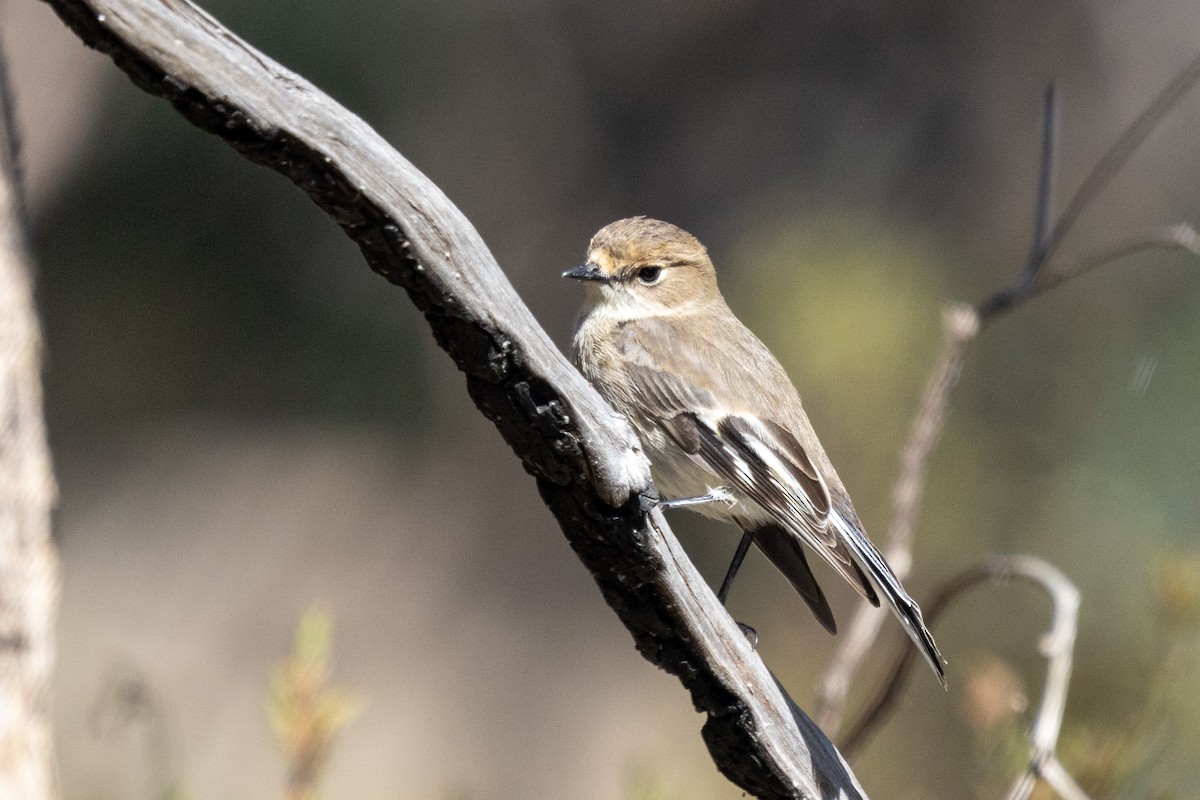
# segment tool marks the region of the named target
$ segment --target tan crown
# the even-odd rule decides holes
[[[693,236],[675,225],[643,216],[621,219],[606,226],[596,233],[589,244],[588,261],[596,266],[600,273],[615,283],[628,286],[631,290],[669,306],[690,300],[719,298],[715,270],[704,246]],[[637,280],[638,273],[646,267],[662,267],[662,277],[650,286]]]

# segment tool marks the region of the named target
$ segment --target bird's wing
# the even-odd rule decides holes
[[[944,660],[923,621],[919,606],[912,600],[883,557],[865,535],[848,501],[834,502],[823,478],[800,443],[782,425],[750,414],[722,412],[707,392],[690,386],[678,376],[640,364],[627,364],[628,376],[641,408],[685,451],[702,466],[750,498],[770,514],[774,524],[755,532],[755,542],[792,584],[827,629],[835,631],[832,614],[808,566],[799,541],[814,549],[869,602],[881,605],[868,573],[887,599],[889,607],[945,687]]]
[[[878,606],[878,597],[840,536],[840,531],[830,524],[831,500],[825,481],[800,443],[782,425],[758,416],[723,410],[706,391],[690,385],[679,376],[641,363],[626,363],[625,368],[640,410],[662,428],[694,460],[767,511],[775,523],[815,550],[865,598]],[[790,577],[788,566],[771,559]]]
[[[812,432],[786,373],[761,342],[727,311],[714,317],[718,325],[702,338],[669,320],[638,320],[618,334],[628,385],[640,412],[669,435],[698,464],[751,499],[771,516],[770,522],[813,549],[873,605],[880,605],[873,582],[944,686],[944,661],[923,621],[920,610],[867,537],[836,474]],[[793,558],[776,558],[768,547],[759,546],[798,589],[810,578]],[[716,384],[702,388],[690,384],[682,375],[713,374]]]

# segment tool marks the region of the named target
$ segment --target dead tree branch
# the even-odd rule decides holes
[[[893,493],[892,518],[884,553],[899,578],[907,578],[912,565],[912,544],[930,455],[939,443],[951,397],[957,385],[969,344],[988,323],[1039,295],[1097,267],[1149,249],[1177,249],[1200,256],[1200,235],[1185,222],[1124,239],[1077,261],[1055,259],[1060,246],[1077,221],[1159,123],[1200,79],[1200,54],[1185,66],[1130,124],[1093,167],[1056,220],[1054,214],[1058,166],[1059,99],[1053,84],[1046,90],[1038,187],[1035,204],[1034,232],[1027,262],[1010,285],[972,306],[950,304],[944,312],[943,343],[901,455],[901,465]],[[815,717],[824,730],[835,731],[841,722],[848,690],[862,660],[878,636],[884,615],[863,601],[819,683]]]
[[[56,496],[43,417],[41,375],[41,335],[33,303],[32,272],[24,241],[12,106],[3,60],[0,56],[0,754],[0,797],[52,800],[57,797],[50,712],[50,686],[55,657],[54,628],[57,613],[59,582],[57,555],[51,537],[50,514]]]
[[[85,43],[108,54],[143,91],[166,99],[193,124],[222,138],[244,156],[289,177],[359,245],[370,267],[405,290],[426,317],[435,336],[467,377],[467,388],[476,405],[497,426],[527,470],[576,551],[648,660],[679,677],[707,719],[702,732],[718,768],[741,788],[763,798],[856,798],[864,796],[848,767],[821,732],[786,697],[682,551],[660,514],[645,512],[655,494],[641,447],[626,421],[611,410],[555,348],[511,286],[471,224],[434,184],[392,149],[375,131],[299,76],[264,56],[187,0],[46,0]]]
[[[1047,674],[1040,704],[1031,729],[1031,754],[1026,771],[1014,783],[1008,795],[1009,800],[1027,800],[1038,779],[1046,781],[1062,796],[1071,799],[1087,797],[1058,761],[1055,752],[1063,720],[1072,666],[1080,597],[1078,590],[1059,570],[1043,560],[1027,556],[997,556],[967,570],[944,584],[926,606],[928,624],[932,625],[956,599],[968,590],[983,583],[1003,583],[1017,578],[1036,584],[1048,594],[1052,602],[1052,620],[1050,628],[1041,640],[1040,651],[1047,660]],[[853,754],[864,742],[866,737],[892,710],[916,656],[915,649],[906,648],[896,659],[879,693],[850,731],[842,747],[845,754]]]

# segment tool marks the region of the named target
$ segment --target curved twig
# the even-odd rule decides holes
[[[742,789],[764,798],[860,798],[865,796],[847,765],[822,733],[788,699],[683,552],[659,513],[645,511],[657,496],[650,482],[648,464],[627,421],[615,413],[556,349],[517,294],[470,223],[433,183],[398,154],[371,128],[305,80],[266,57],[186,0],[45,0],[85,43],[106,53],[146,92],[167,99],[193,124],[224,139],[245,157],[282,173],[306,192],[360,247],[371,268],[405,289],[426,317],[437,340],[467,376],[467,389],[480,411],[495,423],[531,475],[571,544],[648,660],[679,677],[706,718],[702,733],[718,768]]]
[[[1028,556],[1012,556],[990,566],[997,578],[1021,577],[1043,587],[1054,605],[1051,626],[1040,642],[1039,649],[1047,661],[1047,672],[1041,700],[1031,731],[1032,751],[1026,771],[1044,779],[1044,769],[1052,762],[1058,764],[1055,752],[1064,716],[1071,673],[1080,599],[1079,591],[1063,573],[1046,561]],[[1025,792],[1019,779],[1009,794],[1009,800],[1027,800],[1032,788]]]
[[[884,721],[893,709],[907,680],[910,669],[917,654],[916,648],[903,648],[887,673],[876,695],[842,739],[840,747],[844,755],[850,757],[863,745],[871,730]],[[969,589],[992,579],[993,575],[985,562],[967,569],[945,583],[923,605],[926,624],[932,627],[953,600]]]
[[[987,582],[1004,582],[1017,578],[1031,582],[1046,591],[1052,602],[1052,625],[1041,640],[1039,649],[1048,662],[1047,674],[1040,704],[1031,729],[1031,754],[1026,771],[1014,783],[1008,795],[1009,800],[1026,800],[1037,779],[1043,779],[1068,799],[1086,797],[1057,760],[1055,750],[1061,729],[1071,674],[1080,595],[1069,579],[1055,567],[1040,558],[1018,555],[993,557],[966,570],[940,587],[926,606],[928,623],[932,625],[956,599],[969,589]],[[849,732],[841,746],[843,754],[850,755],[863,745],[867,736],[893,709],[916,655],[915,648],[907,648],[894,662],[879,693]]]
[[[1074,261],[1067,262],[1045,276],[1042,281],[1041,291],[1048,291],[1067,281],[1099,267],[1148,250],[1178,250],[1200,257],[1200,235],[1191,224],[1183,223],[1174,225],[1157,228],[1125,238],[1101,250]]]

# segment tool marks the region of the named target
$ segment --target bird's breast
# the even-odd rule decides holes
[[[652,479],[665,499],[679,499],[702,496],[727,483],[680,447],[657,421],[644,411],[636,397],[624,365],[625,354],[619,347],[621,325],[627,322],[605,313],[601,306],[584,315],[578,324],[572,344],[573,358],[583,374],[611,406],[629,420],[642,442],[645,453],[651,463]],[[719,521],[756,520],[766,515],[761,508],[732,487],[735,505],[720,502],[690,506],[692,510]]]

